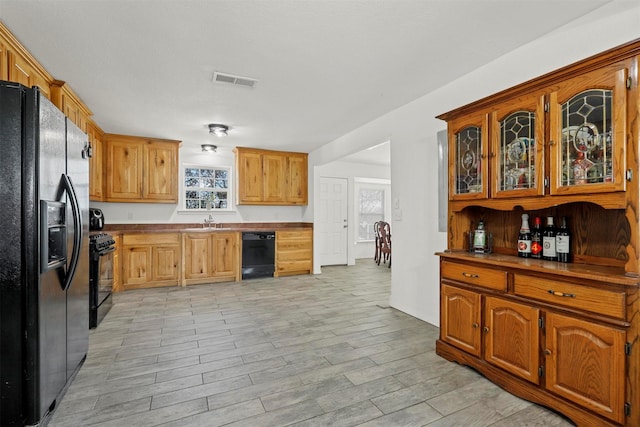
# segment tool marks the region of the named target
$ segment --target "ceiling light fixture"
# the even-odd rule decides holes
[[[219,137],[227,136],[227,135],[229,128],[227,125],[219,124],[209,124],[209,133],[213,134]]]
[[[217,146],[212,144],[203,144],[201,145],[203,153],[204,152],[216,152],[217,150]]]

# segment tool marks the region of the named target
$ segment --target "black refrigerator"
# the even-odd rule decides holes
[[[16,83],[0,82],[0,223],[3,230],[0,241],[0,425],[37,425],[45,422],[86,357],[89,337],[88,316],[89,309],[88,170],[89,145],[87,136],[36,88],[27,88]]]

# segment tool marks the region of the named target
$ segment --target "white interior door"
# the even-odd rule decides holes
[[[319,204],[316,217],[315,224],[317,231],[320,265],[343,265],[347,264],[348,258],[347,247],[348,243],[348,180],[345,178],[337,178],[319,177]]]

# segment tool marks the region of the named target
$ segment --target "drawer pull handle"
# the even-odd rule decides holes
[[[552,354],[551,350],[549,349],[545,349],[544,352],[545,355],[548,356]]]
[[[553,294],[551,295],[563,297],[575,298],[575,294],[559,292],[560,291],[548,290],[548,293]]]
[[[464,277],[471,278],[478,278],[481,277],[477,274],[474,274],[470,273],[462,272],[462,274]]]

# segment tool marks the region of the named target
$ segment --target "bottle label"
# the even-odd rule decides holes
[[[570,236],[561,235],[560,236],[556,236],[556,252],[559,253],[564,253],[568,254],[570,250]]]
[[[543,236],[543,256],[545,257],[549,257],[554,258],[557,256],[556,251],[556,239],[555,237],[551,237]]]
[[[531,244],[531,253],[534,255],[538,255],[542,253],[543,248],[541,242],[538,240],[534,240]]]
[[[518,252],[523,253],[531,253],[532,251],[531,241],[529,240],[518,240]]]
[[[473,245],[475,250],[478,251],[484,251],[484,250],[486,243],[486,238],[484,230],[477,230],[474,232],[474,236]]]

